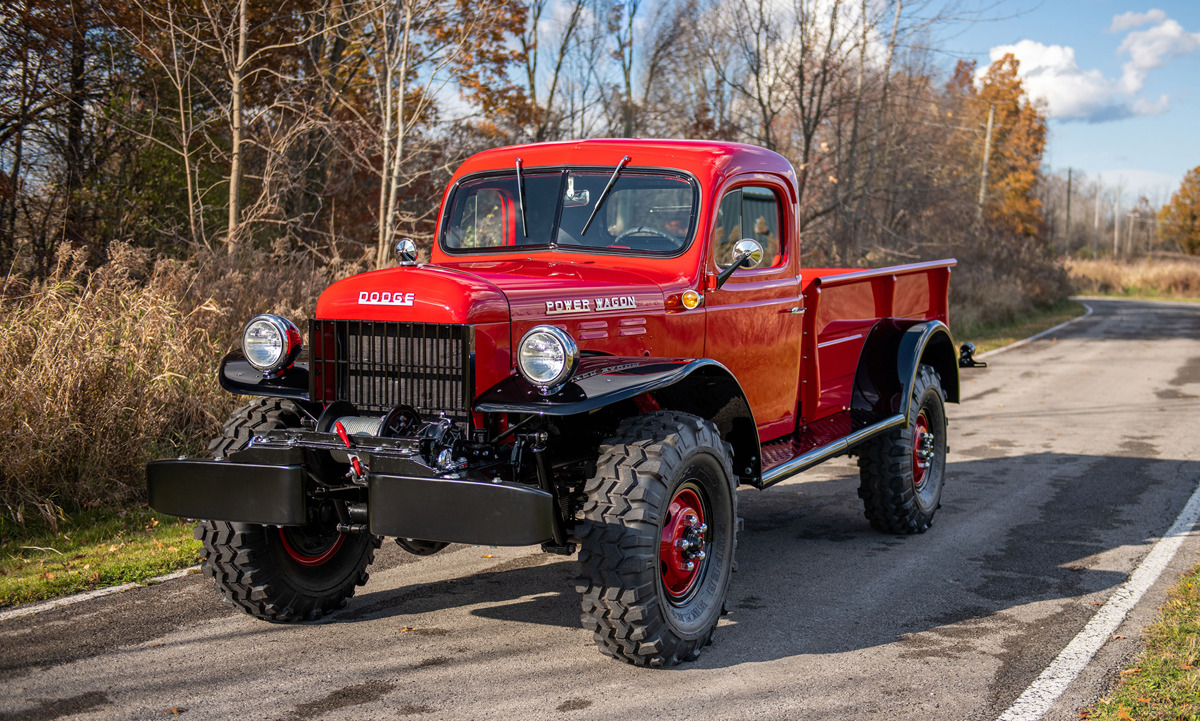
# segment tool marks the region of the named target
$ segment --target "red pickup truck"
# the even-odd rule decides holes
[[[147,467],[150,505],[162,512],[199,519],[205,571],[228,600],[266,621],[303,621],[339,608],[362,582],[384,535],[414,554],[433,554],[448,544],[539,545],[548,552],[579,554],[583,623],[605,654],[639,665],[669,665],[696,658],[714,635],[735,564],[738,485],[764,488],[839,454],[857,454],[866,516],[873,528],[890,533],[920,533],[930,526],[942,493],[946,447],[945,401],[959,401],[959,367],[973,365],[969,344],[956,351],[946,322],[951,260],[869,270],[802,268],[795,173],[787,160],[774,152],[741,144],[691,141],[597,140],[500,148],[474,155],[455,173],[444,196],[429,264],[417,262],[412,240],[396,243],[399,267],[361,274],[333,284],[321,295],[306,334],[281,316],[257,315],[243,329],[242,348],[223,359],[219,381],[230,392],[258,396],[234,414],[212,447],[214,458],[155,461]]]

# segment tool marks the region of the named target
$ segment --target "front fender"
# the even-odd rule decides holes
[[[676,359],[633,357],[589,356],[581,359],[574,375],[555,393],[543,396],[536,386],[519,374],[515,374],[487,390],[476,399],[474,410],[487,413],[513,413],[564,416],[590,412],[652,391],[671,386],[702,368],[716,366],[724,370],[722,365],[710,359]]]
[[[309,371],[307,362],[297,362],[274,378],[267,378],[246,360],[241,350],[234,350],[222,359],[218,373],[220,386],[225,390],[235,394],[268,396],[303,401],[309,401]]]
[[[535,386],[519,375],[512,376],[480,395],[473,406],[475,411],[486,413],[511,413],[553,416],[570,416],[592,412],[648,393],[661,408],[689,413],[713,422],[725,440],[733,446],[735,473],[748,483],[761,474],[761,458],[758,434],[751,410],[739,383],[729,370],[715,360],[632,357],[590,356],[581,359],[575,375],[555,393],[543,396]]]

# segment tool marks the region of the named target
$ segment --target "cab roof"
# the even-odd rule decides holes
[[[689,173],[707,187],[734,175],[749,172],[767,173],[785,178],[795,197],[796,177],[790,162],[778,153],[756,146],[738,143],[700,140],[636,139],[615,138],[542,143],[501,147],[480,152],[467,159],[454,174],[451,185],[464,175],[487,170],[515,169],[516,159],[521,158],[523,172],[539,167],[615,167],[624,155],[631,156],[627,168],[671,168]]]

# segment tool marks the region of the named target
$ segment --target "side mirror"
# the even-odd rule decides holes
[[[415,265],[418,251],[415,242],[410,238],[402,238],[395,243],[394,252],[400,266],[410,266]]]
[[[717,277],[717,288],[721,288],[738,268],[752,268],[757,267],[761,264],[763,256],[763,249],[760,243],[753,239],[745,238],[736,242],[733,247],[734,263],[719,273]]]

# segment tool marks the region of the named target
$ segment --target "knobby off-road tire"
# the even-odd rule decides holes
[[[311,523],[302,527],[279,527],[221,521],[201,521],[194,534],[202,543],[202,567],[225,599],[254,616],[271,622],[292,622],[316,618],[341,607],[368,578],[367,571],[381,538],[365,534],[338,534],[335,529],[336,518],[329,509],[309,500]],[[223,435],[215,439],[208,448],[216,458],[245,447],[251,438],[273,429],[299,426],[301,413],[292,401],[259,397],[236,411],[226,424]]]
[[[712,423],[688,414],[662,411],[626,420],[600,448],[595,475],[586,482],[583,518],[576,526],[581,572],[577,588],[582,595],[582,625],[593,632],[601,653],[640,666],[668,666],[697,658],[704,646],[710,643],[721,613],[734,562],[736,543],[736,480],[731,467],[732,450]]]
[[[893,430],[866,442],[859,450],[860,487],[858,493],[864,503],[865,515],[872,527],[881,532],[897,534],[923,533],[928,529],[939,506],[944,482],[947,447],[944,402],[945,394],[938,374],[930,365],[920,365],[909,410],[907,427]]]

